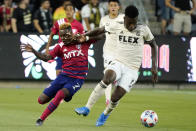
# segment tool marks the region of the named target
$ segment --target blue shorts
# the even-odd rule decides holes
[[[59,57],[57,57],[56,62],[57,62],[56,69],[57,70],[62,70],[62,67],[63,63],[61,58]]]
[[[79,90],[84,82],[84,79],[80,79],[69,77],[63,74],[59,74],[56,79],[52,82],[51,81],[50,86],[43,91],[44,94],[51,98],[54,98],[56,94],[59,90],[63,88],[67,88],[69,92],[69,96],[66,96],[64,100],[67,102],[71,100],[73,95]]]

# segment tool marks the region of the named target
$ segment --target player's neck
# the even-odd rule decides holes
[[[21,7],[19,8],[26,9],[26,5],[22,3],[18,6]]]
[[[109,18],[113,19],[117,17],[119,15],[117,14],[109,14]]]
[[[74,19],[72,18],[67,18],[67,20],[70,24]]]

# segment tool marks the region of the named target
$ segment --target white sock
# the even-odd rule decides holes
[[[93,106],[102,95],[104,94],[105,88],[107,88],[107,86],[102,80],[101,82],[97,84],[95,88],[91,94],[86,105],[87,108],[91,109]]]
[[[111,99],[111,94],[112,88],[112,84],[110,84],[110,86],[109,84],[105,90],[105,95],[106,101],[106,105],[108,105]]]
[[[106,115],[110,114],[113,110],[118,104],[118,102],[113,102],[111,100],[109,104],[104,111],[104,115]]]

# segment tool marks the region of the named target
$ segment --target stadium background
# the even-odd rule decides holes
[[[20,46],[20,43],[24,43],[26,42],[31,44],[35,47],[40,51],[44,51],[45,43],[44,38],[47,39],[48,35],[28,34],[4,34],[0,36],[1,42],[1,46],[0,57],[1,61],[0,66],[0,79],[5,80],[49,80],[55,78],[55,67],[53,63],[47,64],[47,68],[44,64],[45,62],[41,61],[37,59],[33,56],[29,56],[21,53],[19,46]],[[159,82],[180,82],[187,83],[196,81],[195,77],[196,73],[194,70],[195,66],[192,59],[194,54],[195,49],[194,46],[192,47],[195,37],[184,37],[164,36],[158,35],[160,36],[155,36],[158,47],[158,56]],[[101,79],[103,74],[103,66],[102,49],[104,40],[98,42],[89,49],[89,71],[88,75],[87,80],[91,81],[92,80],[97,80],[97,81]],[[151,71],[150,73],[151,65],[151,47],[146,44],[143,50],[144,53],[141,67],[139,75],[139,82],[146,82],[151,80]],[[57,40],[58,35],[53,38]],[[51,73],[48,74],[49,70]],[[27,71],[27,67],[28,68],[28,74]]]

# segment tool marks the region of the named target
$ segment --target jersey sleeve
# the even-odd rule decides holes
[[[60,56],[60,47],[61,49],[60,45],[56,45],[54,49],[49,52],[49,53],[53,58],[53,59],[58,56]]]
[[[84,30],[83,26],[79,21],[78,24],[79,22],[78,26],[79,30],[77,31],[81,34],[84,34]]]
[[[82,18],[86,18],[90,17],[90,8],[89,10],[88,5],[85,5],[82,9],[81,14]]]
[[[148,26],[145,27],[145,31],[144,40],[146,41],[150,41],[154,39],[154,37],[150,30]]]
[[[59,26],[57,21],[56,21],[51,29],[51,31],[55,34],[57,34],[59,30]]]

